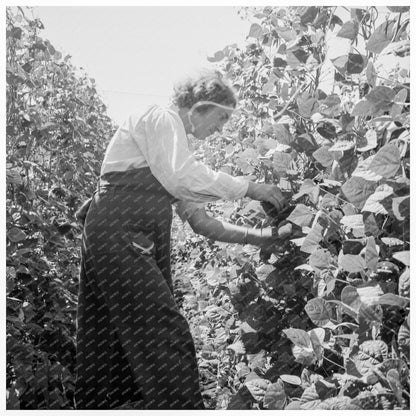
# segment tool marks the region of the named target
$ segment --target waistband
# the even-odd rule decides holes
[[[125,171],[120,171],[108,172],[101,176],[98,182],[97,191],[101,189],[111,189],[125,191],[131,191],[143,193],[150,193],[155,194],[169,201],[169,203],[173,203],[178,200],[166,190],[154,176],[149,167],[142,167],[144,168],[133,169]]]

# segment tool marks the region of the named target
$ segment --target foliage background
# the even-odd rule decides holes
[[[209,205],[212,214],[227,221],[254,226],[291,224],[297,236],[272,254],[260,253],[253,247],[218,244],[193,234],[187,226],[175,221],[173,258],[176,272],[176,297],[189,321],[197,347],[205,401],[210,408],[248,409],[321,408],[328,409],[409,408],[409,355],[410,143],[409,8],[389,6],[386,21],[379,22],[377,8],[349,9],[347,19],[341,20],[338,7],[242,8],[243,17],[254,19],[248,37],[250,41],[245,51],[230,45],[210,58],[239,90],[239,108],[224,134],[196,146],[198,156],[213,167],[237,175],[252,175],[257,181],[278,184],[291,195],[291,209],[283,216],[253,201]],[[105,111],[92,79],[75,68],[41,34],[42,22],[29,19],[21,8],[7,11],[7,379],[8,409],[73,408],[75,324],[80,229],[74,218],[74,210],[93,192],[106,144],[115,128]],[[343,46],[330,48],[336,38]]]

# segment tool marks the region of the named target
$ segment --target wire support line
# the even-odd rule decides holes
[[[162,95],[156,94],[151,94],[132,92],[124,91],[108,90],[98,89],[99,92],[104,93],[126,94],[130,95],[145,96],[149,96],[165,98],[169,98],[169,96]]]

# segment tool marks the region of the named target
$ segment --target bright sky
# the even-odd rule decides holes
[[[95,79],[100,93],[108,108],[108,113],[117,123],[121,123],[130,112],[143,109],[149,104],[166,102],[171,94],[174,83],[210,65],[206,58],[231,43],[244,44],[251,23],[240,18],[237,7],[185,7],[181,6],[163,7],[96,7],[34,7],[34,14],[41,19],[45,27],[41,35],[49,40],[59,50],[65,54],[70,54],[74,65],[85,69],[90,77]]]

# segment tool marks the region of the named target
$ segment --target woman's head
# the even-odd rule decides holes
[[[202,76],[194,80],[189,80],[177,86],[172,100],[179,108],[180,115],[184,123],[186,131],[193,134],[196,138],[203,139],[215,132],[221,130],[223,126],[229,118],[237,104],[236,95],[232,87],[225,82],[219,73],[214,73]]]
[[[234,89],[224,81],[220,73],[215,72],[213,73],[205,74],[196,79],[190,79],[176,86],[174,90],[174,94],[172,100],[180,109],[183,108],[191,109],[196,103],[203,101],[209,101],[229,107],[235,108],[237,103],[236,95]],[[196,111],[201,114],[209,110],[210,105],[201,105],[194,107]]]

